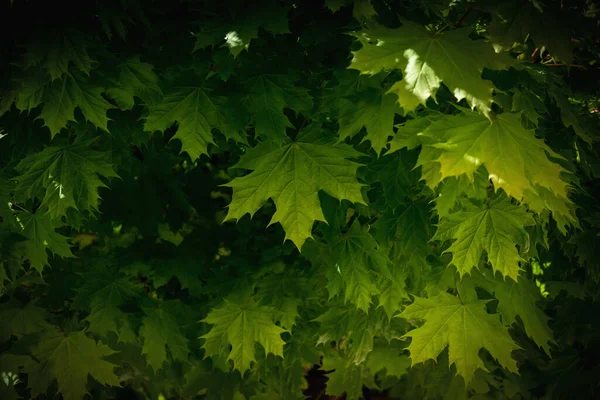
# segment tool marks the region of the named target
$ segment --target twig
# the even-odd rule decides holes
[[[456,28],[460,27],[465,20],[470,14],[473,11],[473,7],[469,7],[469,8],[465,13],[455,25]]]

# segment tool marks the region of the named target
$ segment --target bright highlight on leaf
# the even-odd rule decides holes
[[[503,189],[508,195],[528,204],[531,209],[537,212],[547,209],[551,210],[555,219],[559,222],[559,228],[564,231],[564,225],[577,223],[572,204],[568,197],[569,185],[566,179],[567,170],[557,162],[563,158],[556,153],[540,139],[536,138],[534,131],[522,128],[520,114],[504,113],[494,117],[491,121],[475,113],[465,111],[459,115],[447,117],[435,122],[420,133],[434,141],[426,144],[421,151],[418,162],[427,173],[424,177],[431,188],[435,188],[444,178],[453,176],[458,177],[464,174],[471,179],[482,164],[487,170],[489,178],[497,189]]]
[[[481,75],[484,68],[503,69],[511,65],[511,59],[495,54],[491,44],[481,40],[475,41],[468,37],[469,32],[461,29],[447,31],[442,34],[434,35],[421,26],[409,21],[403,21],[403,26],[395,30],[379,26],[374,26],[353,34],[364,47],[355,52],[350,67],[363,73],[373,75],[383,70],[401,69],[404,78],[392,86],[389,91],[397,94],[399,104],[404,108],[405,112],[412,111],[420,104],[424,105],[429,97],[435,98],[441,83],[445,84],[458,100],[465,98],[471,106],[488,116],[491,108],[494,85],[489,81],[482,79]]]

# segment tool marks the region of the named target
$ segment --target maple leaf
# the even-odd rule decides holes
[[[22,174],[14,178],[18,182],[15,193],[15,200],[23,202],[36,196],[42,199],[42,205],[46,207],[51,218],[57,219],[67,214],[67,208],[74,208],[80,211],[98,211],[99,199],[98,188],[107,187],[101,180],[100,176],[107,178],[118,176],[112,167],[110,153],[91,150],[90,145],[96,141],[92,139],[62,146],[49,146],[40,152],[34,153],[22,159],[15,168]]]
[[[57,329],[47,330],[39,337],[39,341],[32,350],[32,354],[38,362],[31,361],[25,365],[25,371],[30,375],[28,380],[32,398],[44,393],[55,379],[58,384],[58,390],[65,400],[80,400],[88,393],[86,388],[89,375],[102,385],[121,386],[118,377],[114,374],[113,368],[117,366],[102,359],[116,352],[109,347],[86,336],[84,331],[71,332],[66,334]]]
[[[414,269],[427,269],[427,257],[431,254],[431,250],[427,244],[430,237],[430,224],[428,220],[428,210],[426,205],[418,201],[407,201],[394,210],[388,209],[378,221],[373,226],[376,236],[380,242],[385,243],[392,249],[391,255],[395,263],[401,265],[408,265]]]
[[[459,29],[434,35],[421,26],[412,22],[402,20],[403,24],[400,28],[392,29],[374,25],[368,29],[353,34],[364,47],[353,52],[354,57],[349,68],[358,69],[361,73],[374,75],[382,70],[400,69],[403,73],[403,79],[392,86],[389,91],[398,95],[398,101],[406,112],[414,110],[420,104],[424,105],[429,97],[434,97],[442,82],[447,86],[458,100],[465,98],[472,107],[487,115],[490,113],[494,86],[491,81],[481,79],[483,68],[498,69],[506,68],[513,63],[510,58],[495,54],[491,45],[483,40],[475,41],[469,38],[468,32]]]
[[[466,385],[470,383],[477,369],[487,370],[478,354],[483,347],[505,368],[514,373],[518,372],[516,361],[511,356],[512,351],[520,349],[510,336],[507,330],[500,321],[498,314],[487,314],[486,305],[488,301],[472,299],[463,301],[458,297],[445,293],[441,293],[436,296],[428,298],[415,297],[414,303],[408,306],[398,317],[410,320],[422,320],[426,322],[420,327],[409,331],[405,336],[413,338],[408,348],[413,365],[431,359],[435,359],[448,345],[450,365],[455,364],[458,374],[464,378]]]
[[[363,397],[362,392],[363,385],[370,383],[372,388],[374,384],[373,378],[362,365],[356,365],[347,361],[346,359],[335,354],[323,356],[323,361],[321,369],[324,371],[334,371],[327,374],[328,379],[325,391],[327,395],[342,396],[345,392],[347,400],[357,400]]]
[[[239,370],[242,376],[250,367],[251,363],[256,361],[255,354],[255,343],[260,344],[264,349],[266,354],[272,353],[273,355],[283,357],[283,347],[285,343],[281,338],[281,334],[288,331],[276,325],[273,321],[276,317],[276,312],[273,308],[265,306],[258,306],[251,298],[244,304],[239,304],[225,299],[221,306],[210,311],[202,321],[213,325],[209,332],[200,338],[205,339],[203,347],[205,351],[205,357],[221,355],[224,349],[231,346],[227,359],[233,361],[233,368]]]
[[[455,239],[451,246],[444,252],[452,252],[452,259],[451,263],[457,267],[461,277],[471,271],[473,267],[477,267],[484,250],[493,269],[500,272],[505,276],[517,281],[520,270],[519,261],[524,261],[519,255],[516,245],[525,246],[529,244],[529,237],[524,227],[535,225],[535,220],[524,208],[511,204],[510,198],[500,197],[480,208],[467,203],[465,211],[460,211],[449,215],[441,220],[433,240],[445,241]]]
[[[86,47],[89,40],[79,32],[68,29],[61,30],[53,30],[45,34],[43,38],[32,41],[29,45],[25,57],[23,65],[25,69],[31,68],[41,64],[48,73],[53,81],[60,78],[69,73],[69,68],[72,65],[80,71],[89,76],[92,66],[96,62],[89,57]]]
[[[408,372],[408,370],[411,366],[411,362],[409,357],[403,353],[405,349],[403,344],[398,340],[392,340],[389,344],[384,342],[376,345],[370,353],[367,359],[366,365],[374,375],[382,370],[386,370],[386,375],[400,378]]]
[[[380,292],[378,296],[379,302],[379,307],[383,307],[390,320],[401,308],[402,300],[409,298],[406,289],[406,283],[407,275],[399,266],[393,266],[386,272],[381,274],[378,284]]]
[[[264,74],[249,78],[244,83],[247,92],[241,101],[241,105],[250,112],[257,136],[264,139],[268,139],[280,143],[286,142],[286,128],[294,127],[284,113],[284,108],[290,108],[297,112],[311,110],[313,100],[306,89],[295,85],[290,77],[281,75],[268,75]]]
[[[488,195],[487,188],[489,184],[487,171],[482,166],[474,172],[472,180],[464,174],[459,176],[453,176],[445,178],[438,189],[439,193],[435,200],[435,209],[440,217],[447,217],[459,202],[463,195],[473,200],[477,200],[482,202],[486,200]]]
[[[318,191],[321,190],[338,199],[345,199],[355,203],[365,204],[361,192],[362,185],[356,181],[356,171],[360,164],[347,160],[360,156],[358,152],[344,144],[337,144],[335,138],[327,135],[317,124],[312,124],[294,141],[288,140],[282,147],[266,141],[248,150],[235,167],[253,170],[249,175],[236,178],[225,186],[233,187],[233,195],[225,221],[239,219],[248,213],[252,216],[269,198],[273,199],[277,209],[269,224],[280,222],[286,233],[285,239],[290,239],[299,250],[310,236],[314,221],[325,221],[319,200]]]
[[[148,104],[153,104],[159,101],[162,94],[161,90],[158,85],[158,77],[154,72],[151,64],[141,62],[139,57],[132,57],[117,66],[118,78],[111,82],[115,86],[107,88],[106,92],[108,96],[115,100],[121,110],[128,110],[133,108],[135,104],[135,97],[139,97],[144,102]]]
[[[235,137],[238,132],[231,132],[228,116],[224,110],[225,97],[214,96],[211,89],[202,87],[190,86],[188,87],[173,87],[165,90],[165,95],[161,102],[149,105],[149,115],[145,118],[144,130],[149,132],[164,131],[177,121],[178,129],[172,139],[179,139],[182,144],[182,152],[187,152],[193,162],[203,154],[207,154],[209,144],[215,145],[211,129],[219,129],[226,137]]]
[[[550,356],[550,344],[555,343],[551,329],[548,326],[549,317],[537,306],[537,302],[543,299],[539,288],[531,281],[526,279],[522,279],[517,283],[512,280],[501,281],[496,278],[496,284],[494,288],[494,295],[498,300],[498,311],[502,316],[503,322],[507,325],[511,325],[516,323],[516,316],[519,315],[528,336]]]
[[[531,91],[524,88],[520,89],[516,89],[513,96],[512,111],[514,112],[523,111],[523,115],[537,126],[543,114],[547,113],[547,109],[546,106],[541,98]]]
[[[189,354],[188,341],[181,333],[180,326],[178,322],[177,315],[181,313],[179,309],[183,306],[181,302],[172,300],[154,304],[153,307],[143,307],[145,315],[142,321],[142,325],[140,329],[140,336],[144,338],[144,342],[141,354],[145,354],[148,364],[157,372],[162,369],[164,362],[167,361],[167,356],[166,347],[169,349],[173,359],[186,362]]]
[[[545,209],[551,210],[556,220],[560,222],[559,227],[564,231],[564,224],[577,224],[572,203],[568,198],[569,184],[561,176],[569,171],[551,159],[561,160],[561,156],[550,149],[542,140],[535,137],[535,131],[522,128],[520,114],[504,113],[494,117],[491,121],[473,112],[466,111],[459,115],[446,117],[431,124],[421,134],[434,140],[434,143],[424,145],[417,163],[424,168],[424,177],[431,188],[435,188],[445,177],[466,174],[470,180],[482,164],[489,173],[488,177],[493,181],[495,189],[502,189],[509,195],[528,204],[532,210],[538,213]]]
[[[4,321],[0,329],[0,343],[4,343],[9,340],[11,336],[15,336],[19,338],[29,334],[39,332],[52,326],[45,320],[51,315],[44,309],[39,307],[30,301],[24,305],[13,299],[6,303],[3,303],[0,309],[0,320]]]
[[[330,246],[325,248],[319,256],[320,262],[325,262],[325,273],[328,279],[327,287],[330,299],[342,292],[344,293],[344,301],[353,303],[358,308],[368,313],[372,296],[380,293],[375,283],[374,275],[383,271],[387,272],[387,265],[391,262],[379,248],[377,243],[368,232],[368,227],[362,227],[356,219],[346,234]]]
[[[353,136],[359,133],[364,126],[366,128],[367,134],[362,141],[368,140],[375,151],[378,155],[387,146],[388,138],[394,135],[393,128],[395,114],[401,111],[396,104],[396,98],[390,94],[385,94],[381,88],[375,88],[371,87],[352,98],[340,103],[339,115],[338,122],[340,126],[339,131],[340,140]]]
[[[16,108],[22,111],[29,111],[43,103],[40,114],[36,119],[42,119],[45,126],[49,128],[52,138],[64,128],[69,121],[75,121],[74,111],[77,107],[86,119],[94,125],[108,132],[107,124],[109,120],[106,115],[106,111],[114,107],[101,96],[103,89],[90,83],[79,73],[68,74],[59,79],[52,80],[47,76],[39,74],[29,76],[20,82],[20,88],[15,99]]]
[[[343,350],[347,355],[348,361],[357,365],[362,364],[373,349],[373,342],[375,334],[375,326],[374,321],[376,317],[367,314],[361,310],[354,307],[331,305],[326,311],[314,320],[321,324],[317,341],[317,346],[321,344],[325,344],[327,348],[331,343],[335,341],[339,349]]]
[[[127,316],[119,308],[140,295],[140,290],[130,278],[126,277],[119,273],[100,264],[95,266],[82,276],[84,277],[83,283],[77,290],[77,295],[72,305],[74,308],[85,309],[90,309],[90,314],[84,319],[90,323],[89,330],[105,336],[110,332],[118,333],[117,322],[121,321]]]
[[[15,202],[13,196],[15,187],[16,187],[14,179],[9,176],[4,169],[0,171],[0,219],[2,222],[3,229],[16,231],[18,226],[14,217],[14,211],[12,210],[11,203]]]
[[[383,189],[385,199],[387,203],[392,209],[396,209],[404,202],[404,198],[409,194],[409,190],[416,184],[420,178],[419,172],[414,170],[417,158],[417,153],[405,151],[397,151],[383,156],[382,156],[368,164],[366,171],[366,177],[369,182],[380,182]]]
[[[19,220],[22,225],[22,230],[21,234],[27,238],[24,243],[26,258],[28,258],[31,266],[41,273],[45,266],[49,266],[47,250],[58,256],[65,258],[74,257],[70,249],[70,246],[66,237],[56,232],[55,229],[62,225],[60,222],[52,221],[49,216],[38,209],[36,213],[27,212],[19,214]]]

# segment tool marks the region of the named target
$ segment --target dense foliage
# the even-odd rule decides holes
[[[61,398],[234,399],[370,398],[433,399],[590,399],[600,397],[600,161],[598,157],[600,89],[598,3],[590,0],[327,0],[323,3],[297,1],[103,0],[74,3],[6,0],[0,10],[0,303],[0,399]]]

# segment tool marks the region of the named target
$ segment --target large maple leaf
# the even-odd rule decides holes
[[[505,368],[513,373],[518,373],[516,361],[511,356],[511,352],[520,348],[511,338],[507,329],[501,322],[498,314],[487,314],[486,305],[488,301],[472,299],[463,302],[459,297],[445,293],[441,293],[436,296],[428,298],[415,297],[414,303],[409,306],[398,316],[408,320],[425,320],[424,324],[420,327],[410,331],[405,336],[413,338],[408,348],[413,365],[431,359],[435,360],[445,348],[449,346],[449,364],[455,364],[458,374],[463,377],[467,385],[473,379],[475,372],[478,368],[488,371],[479,355],[479,351],[484,348]]]
[[[32,354],[38,362],[30,361],[25,366],[25,370],[29,375],[28,383],[34,397],[44,393],[55,379],[58,384],[58,390],[65,400],[80,400],[88,393],[87,388],[88,375],[103,385],[120,386],[118,378],[113,371],[115,365],[102,359],[114,353],[109,347],[86,336],[84,331],[71,332],[66,334],[57,329],[48,329],[41,335],[37,344],[32,350]]]
[[[269,198],[273,199],[277,209],[269,224],[280,222],[286,233],[286,239],[290,239],[300,250],[310,235],[314,221],[325,221],[318,194],[319,189],[338,199],[346,199],[355,203],[365,204],[361,192],[362,185],[356,180],[356,171],[360,164],[347,160],[361,155],[346,144],[337,144],[335,138],[327,135],[316,123],[307,128],[295,141],[288,140],[284,145],[280,146],[270,142],[261,143],[256,147],[248,150],[236,167],[254,170],[249,175],[236,178],[225,186],[233,187],[233,196],[225,221],[242,218],[247,212],[252,216]]]
[[[423,166],[424,178],[429,186],[435,188],[445,177],[465,175],[473,180],[474,175],[481,165],[485,166],[496,189],[502,189],[509,195],[528,204],[533,211],[540,212],[547,208],[552,211],[560,229],[564,231],[564,225],[577,223],[572,202],[568,199],[569,183],[565,180],[567,171],[560,163],[552,161],[563,159],[540,139],[536,138],[534,130],[526,129],[521,125],[521,113],[504,113],[493,117],[491,121],[476,113],[466,111],[461,114],[440,119],[424,129],[420,134],[434,141],[423,146],[417,165]]]
[[[227,355],[227,360],[232,360],[234,369],[239,370],[242,375],[250,368],[251,363],[256,361],[255,354],[255,343],[260,344],[264,349],[266,354],[272,354],[283,357],[283,345],[285,344],[280,335],[287,331],[278,326],[273,322],[277,315],[273,308],[257,305],[252,299],[248,299],[244,304],[226,300],[221,306],[210,311],[203,321],[213,325],[209,332],[200,338],[205,339],[204,347],[206,356],[223,355],[223,351],[231,345],[231,349]]]
[[[524,260],[520,257],[516,245],[524,246],[529,244],[529,238],[524,226],[536,225],[532,215],[523,208],[512,204],[509,198],[500,197],[480,208],[470,204],[466,204],[466,210],[450,214],[441,220],[433,240],[447,241],[446,240],[456,239],[446,251],[452,253],[452,264],[456,266],[461,276],[465,275],[478,266],[484,249],[493,269],[517,281],[520,269],[519,262]]]
[[[306,89],[295,85],[290,77],[281,75],[265,75],[253,76],[244,82],[247,92],[241,101],[241,105],[249,111],[258,137],[271,140],[282,144],[286,138],[286,128],[294,127],[284,113],[284,108],[290,108],[297,112],[311,110],[313,100]]]
[[[118,177],[112,166],[110,153],[92,150],[90,146],[96,139],[60,146],[50,146],[39,152],[31,154],[20,161],[16,168],[22,174],[14,178],[18,182],[15,193],[15,200],[23,202],[36,196],[42,199],[42,205],[46,207],[50,216],[54,219],[67,215],[67,208],[74,208],[80,211],[98,211],[100,197],[97,190],[102,187],[107,187],[99,177]]]
[[[499,69],[512,65],[510,58],[495,54],[492,46],[483,40],[475,41],[469,38],[469,32],[460,29],[435,35],[419,25],[409,21],[403,21],[401,28],[393,29],[377,26],[353,34],[364,47],[353,52],[354,56],[349,68],[357,69],[366,74],[375,74],[383,70],[400,69],[403,73],[403,79],[392,86],[389,91],[398,94],[398,101],[405,111],[412,111],[420,104],[424,105],[429,97],[435,97],[442,81],[459,100],[465,98],[471,106],[488,115],[491,109],[493,86],[492,81],[482,80],[481,75],[484,68]]]

